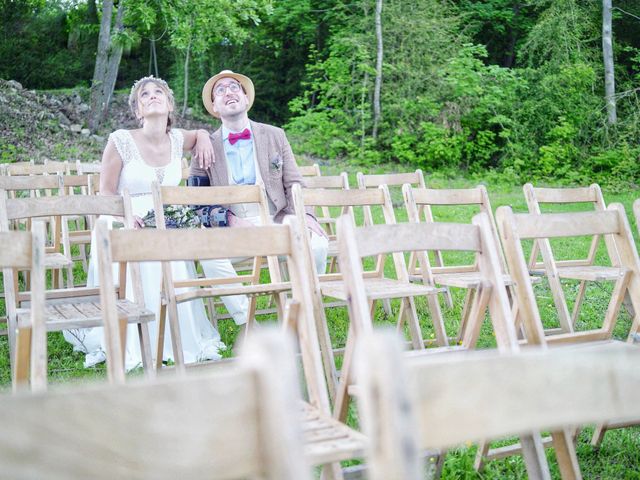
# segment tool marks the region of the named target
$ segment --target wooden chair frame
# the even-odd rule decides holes
[[[159,186],[155,181],[151,188],[154,198],[154,210],[159,213],[156,217],[157,226],[161,229],[165,228],[164,214],[161,206],[168,205],[231,205],[245,203],[253,203],[259,205],[261,224],[266,225],[272,224],[272,220],[268,210],[268,202],[264,188],[259,185],[218,186],[214,187],[183,187]],[[249,294],[249,300],[247,329],[251,328],[256,320],[256,314],[265,312],[258,312],[256,306],[257,295],[274,295],[276,306],[276,312],[281,320],[284,313],[285,298],[284,294],[290,289],[290,285],[282,279],[277,257],[267,257],[267,266],[271,280],[271,287],[262,286],[257,290],[263,265],[263,257],[246,255],[251,258],[247,265],[249,273],[233,279],[200,279],[187,282],[182,281],[175,284],[175,288],[186,287],[198,287],[219,288],[219,296],[228,295]],[[166,316],[166,306],[161,306],[160,329],[163,333]],[[230,317],[230,315],[218,315],[211,304],[209,314],[216,320]],[[193,294],[178,295],[178,303],[189,300]],[[162,268],[170,275],[170,268],[168,264]],[[248,285],[236,285],[239,281]]]
[[[322,176],[320,169],[319,164],[315,163],[312,165],[298,165],[298,169],[301,175],[306,178],[311,177],[317,177]]]
[[[479,214],[474,217],[472,225],[466,224],[431,223],[387,225],[354,228],[352,223],[344,217],[338,221],[340,259],[344,269],[350,319],[350,327],[334,414],[338,419],[346,415],[350,388],[353,383],[353,354],[364,335],[368,334],[372,328],[371,316],[368,310],[360,257],[383,251],[409,251],[424,252],[430,250],[460,250],[477,252],[478,268],[482,275],[481,292],[475,297],[475,305],[471,308],[470,323],[460,346],[436,348],[413,353],[418,356],[449,352],[454,350],[475,348],[487,307],[490,314],[498,349],[502,351],[519,351],[519,344],[512,318],[496,246],[492,236],[490,223],[486,214]],[[538,460],[544,451],[539,433],[522,436],[525,459],[532,474],[539,471]],[[557,433],[558,443],[564,446],[564,437]]]
[[[612,335],[620,308],[627,292],[635,312],[640,308],[640,262],[623,207],[619,204],[612,204],[605,211],[556,214],[514,214],[509,207],[499,207],[496,213],[497,224],[503,244],[510,273],[514,281],[514,287],[518,301],[526,342],[535,345],[554,345],[587,344],[597,342],[612,342]],[[606,268],[618,268],[620,273],[616,281],[604,320],[601,328],[578,332],[571,332],[547,335],[543,327],[535,299],[535,295],[529,277],[529,270],[522,248],[522,240],[528,239],[533,240],[591,235],[607,235],[612,240],[606,244],[613,267]],[[592,442],[598,445],[606,429],[624,425],[601,425],[596,428]],[[633,342],[640,325],[640,319],[636,313],[628,338],[629,343]],[[578,461],[573,458],[565,458],[566,462],[561,464],[561,471],[566,468],[562,475],[571,476],[570,464]],[[557,276],[557,269],[551,272]],[[615,345],[624,346],[617,341]],[[492,458],[490,452],[487,457]]]
[[[439,206],[476,206],[479,213],[486,213],[491,227],[491,234],[498,248],[499,264],[504,275],[504,281],[507,286],[511,285],[511,280],[507,273],[506,264],[500,243],[488,193],[485,187],[481,185],[473,188],[461,189],[440,189],[418,188],[413,187],[409,184],[404,184],[402,189],[405,206],[410,222],[417,223],[423,221],[429,223],[434,222],[432,207]],[[452,340],[456,343],[464,336],[473,299],[477,292],[477,288],[481,279],[476,262],[465,265],[444,265],[444,260],[441,252],[436,252],[440,258],[437,262],[441,266],[431,266],[431,273],[427,275],[433,285],[462,288],[467,290],[462,313],[459,332]],[[414,268],[411,272],[410,277],[413,281],[422,281],[423,276],[413,259]],[[427,256],[426,263],[430,262]]]
[[[410,332],[413,349],[424,349],[424,341],[415,304],[414,297],[426,295],[438,344],[447,346],[448,342],[437,297],[439,290],[426,282],[422,285],[411,283],[403,254],[395,251],[392,255],[396,278],[386,278],[384,274],[385,254],[376,255],[375,268],[364,273],[370,309],[373,315],[376,301],[394,298],[402,299],[398,317],[398,327],[406,322]],[[294,184],[293,191],[294,208],[299,221],[304,221],[307,207],[340,207],[343,211],[350,212],[346,216],[354,222],[353,207],[381,207],[386,224],[395,224],[395,216],[387,187],[383,185],[376,189],[358,190],[327,190],[303,189]],[[337,385],[338,376],[335,367],[335,361],[323,304],[319,302],[314,305],[319,331],[326,372],[331,384]],[[318,287],[321,295],[347,301],[342,273],[329,273],[318,276]]]
[[[33,325],[18,314],[16,327],[27,337],[34,336],[31,342],[18,342],[17,347],[39,352],[35,354],[27,355],[17,351],[13,325],[9,329],[9,340],[12,357],[16,356],[17,360],[36,357],[45,360],[31,367],[31,384],[33,389],[46,389],[47,355],[46,332],[82,328],[105,326],[103,314],[97,298],[101,291],[97,288],[76,287],[63,289],[54,289],[46,292],[44,332],[30,332],[43,325]],[[6,195],[0,194],[0,229],[7,229],[9,220],[19,218],[47,218],[53,216],[62,218],[75,215],[105,215],[123,217],[127,226],[132,227],[133,223],[128,196],[106,196],[84,195],[12,199],[5,199]],[[112,282],[102,287],[118,293],[119,322],[138,324],[143,363],[148,373],[151,373],[151,362],[148,327],[147,322],[154,320],[156,316],[144,307],[144,299],[138,296],[132,301],[125,299],[126,277],[117,284]],[[120,367],[121,358],[111,350],[105,352],[107,356],[107,369],[111,382],[125,373]],[[31,300],[32,292],[18,292],[16,287],[15,303],[16,307]],[[26,382],[26,378],[19,377],[15,380],[20,383]],[[17,366],[18,371],[27,371]]]
[[[185,229],[169,229],[109,230],[103,225],[97,225],[97,233],[101,249],[100,258],[101,271],[110,274],[110,269],[101,267],[112,262],[178,261],[255,256],[286,256],[289,271],[292,301],[299,304],[298,322],[284,324],[296,332],[300,350],[308,402],[303,406],[306,436],[305,455],[311,465],[328,465],[325,470],[326,478],[342,478],[341,471],[337,462],[360,456],[364,450],[364,436],[332,418],[326,381],[323,375],[321,355],[313,315],[313,293],[308,272],[313,264],[303,245],[304,234],[295,218],[289,217],[286,225],[269,225],[241,228]],[[178,298],[169,276],[163,276],[163,282],[170,322],[175,321]],[[193,298],[202,298],[207,295],[219,295],[218,290],[205,287],[193,293]],[[184,375],[185,367],[176,353],[176,369],[179,375]],[[114,295],[110,290],[102,292],[102,299],[113,299]],[[176,344],[177,336],[172,336],[174,352],[181,352],[180,345]],[[114,308],[104,308],[114,318],[118,314]],[[269,285],[258,285],[253,287],[257,292]],[[108,284],[108,278],[101,278],[101,285]]]
[[[42,395],[6,396],[0,400],[0,414],[3,424],[1,460],[4,474],[12,478],[83,479],[89,477],[106,480],[114,477],[148,479],[202,478],[214,479],[261,478],[272,480],[310,480],[310,468],[305,461],[298,411],[299,398],[293,352],[280,336],[261,334],[260,338],[254,339],[234,367],[190,375],[183,379],[169,378],[149,380],[132,385],[77,387]],[[95,432],[91,440],[87,442],[87,432]],[[24,460],[25,451],[29,453],[29,461]]]
[[[595,256],[601,239],[601,235],[594,235],[586,258],[569,260],[555,260],[549,239],[541,238],[535,240],[529,262],[529,267],[532,272],[543,272],[547,277],[555,305],[559,315],[560,331],[565,332],[573,332],[586,292],[587,281],[616,281],[620,273],[620,269],[594,266]],[[581,188],[538,188],[527,182],[523,188],[526,201],[530,213],[541,214],[541,204],[560,204],[583,203],[592,204],[595,211],[605,211],[606,207],[600,187],[596,184]],[[576,296],[573,311],[569,312],[561,282],[562,278],[580,281],[578,292]],[[610,235],[603,235],[610,256],[615,263],[619,263]],[[537,262],[539,252],[542,256],[543,262]]]
[[[397,339],[389,335],[370,335],[360,346],[358,362],[358,377],[362,383],[361,418],[365,433],[371,433],[369,463],[371,480],[396,479],[418,480],[425,477],[418,453],[424,448],[447,448],[483,438],[505,436],[544,430],[568,430],[586,423],[640,416],[640,371],[636,368],[640,358],[640,350],[632,346],[622,349],[607,346],[587,351],[538,349],[520,353],[470,352],[445,356],[402,358]],[[551,479],[544,455],[534,467],[539,475],[534,478]]]

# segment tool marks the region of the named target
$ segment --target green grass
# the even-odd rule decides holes
[[[593,449],[589,443],[592,428],[588,427],[580,433],[577,451],[584,479],[597,479],[640,478],[640,428],[631,428],[608,431],[600,450]],[[497,479],[526,477],[523,460],[517,456],[489,462],[481,474],[474,472],[473,465],[476,447],[471,444],[449,452],[444,465],[443,479]],[[83,380],[106,379],[104,364],[86,370],[82,366],[84,355],[73,351],[60,332],[49,334],[49,379],[51,384],[62,384]],[[588,288],[578,323],[578,330],[597,328],[601,323],[611,292],[611,285],[593,285]],[[526,205],[520,188],[488,186],[493,209],[503,205],[511,205],[516,212],[526,212]],[[326,311],[334,348],[344,347],[348,328],[348,317],[345,308],[334,308]],[[545,327],[558,326],[557,317],[548,285],[544,281],[534,288]],[[575,258],[587,254],[589,238],[581,238],[574,241],[554,241],[552,245],[558,258]],[[454,305],[450,310],[441,302],[447,330],[450,334],[457,332],[465,291],[452,289]],[[219,324],[220,335],[228,347],[224,357],[234,356],[234,348],[240,329],[232,321],[222,320]],[[0,390],[10,391],[10,381],[7,338],[0,337]],[[463,207],[448,210],[434,209],[436,220],[468,222],[475,211]],[[612,194],[605,192],[606,203],[621,202],[628,214],[634,236],[637,231],[631,212],[631,205],[636,196],[634,192]],[[416,299],[424,339],[434,338],[434,331],[423,299]],[[392,315],[388,316],[379,305],[376,311],[374,321],[376,325],[394,325],[399,305],[395,300],[392,304]],[[478,348],[491,348],[496,345],[490,324],[487,320],[483,326]],[[632,321],[626,312],[622,311],[614,333],[615,338],[624,339]],[[577,287],[577,282],[565,282],[564,286],[570,310]],[[445,262],[472,261],[469,255],[445,255]],[[554,478],[560,478],[553,452],[549,449],[548,454]],[[357,425],[357,410],[353,404],[350,409],[349,424]],[[399,190],[393,190],[392,195],[395,205],[400,206],[402,202]],[[407,221],[404,209],[396,208],[397,221]],[[83,271],[78,267],[73,271],[77,281],[83,281]],[[462,179],[452,183],[457,187],[473,186]],[[598,258],[601,262],[606,254],[603,245],[598,252]],[[441,187],[452,185],[443,181],[436,181],[434,186]],[[389,274],[392,269],[392,263],[388,260],[384,267]],[[261,318],[261,322],[274,321],[273,316]],[[266,300],[261,298],[259,307],[266,307]],[[381,220],[381,212],[373,212],[376,219]],[[572,211],[585,209],[576,205]],[[4,305],[0,305],[0,314],[4,313]],[[355,185],[354,173],[349,180]]]

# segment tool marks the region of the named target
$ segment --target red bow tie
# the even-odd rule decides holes
[[[244,139],[250,139],[251,137],[251,131],[247,128],[245,128],[242,132],[238,133],[229,133],[228,138],[230,144],[233,145],[239,140]]]

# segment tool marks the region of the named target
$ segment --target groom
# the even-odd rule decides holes
[[[291,187],[296,183],[303,184],[302,176],[298,170],[291,147],[282,129],[249,120],[248,112],[253,103],[255,95],[254,85],[248,77],[228,70],[224,70],[209,79],[203,88],[202,99],[205,107],[212,116],[221,120],[222,126],[211,135],[215,158],[215,162],[205,169],[201,168],[195,160],[191,161],[189,184],[204,186],[247,185],[262,184],[268,197],[270,212],[275,223],[281,223],[285,215],[294,213]],[[220,226],[237,226],[259,223],[259,213],[255,205],[248,204],[219,209],[215,214],[215,223]],[[328,243],[327,236],[313,215],[307,214],[307,225],[311,232],[311,244],[317,273],[325,273]]]

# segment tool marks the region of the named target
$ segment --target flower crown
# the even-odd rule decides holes
[[[144,85],[145,83],[150,81],[155,83],[159,85],[168,91],[170,97],[174,96],[173,90],[169,86],[166,81],[160,78],[157,78],[152,75],[143,77],[135,81],[131,89],[128,102],[132,113],[135,117],[136,113],[135,111],[137,102],[136,94],[138,89]]]

